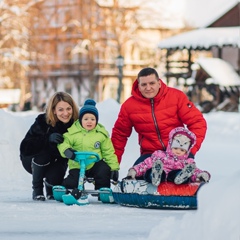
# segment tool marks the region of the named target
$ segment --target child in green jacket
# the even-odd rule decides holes
[[[61,156],[68,158],[68,162],[69,172],[68,176],[64,179],[62,185],[69,189],[73,189],[78,187],[79,173],[80,166],[79,162],[74,161],[75,157],[75,151],[79,152],[83,151],[94,152],[98,154],[101,160],[95,163],[91,164],[87,166],[85,175],[89,178],[93,178],[95,182],[95,190],[105,187],[110,188],[110,178],[117,182],[118,178],[119,163],[116,156],[114,152],[114,148],[110,139],[109,134],[105,128],[102,124],[98,123],[98,111],[96,107],[95,108],[96,103],[93,99],[89,99],[85,101],[84,106],[80,110],[79,117],[68,130],[64,135],[63,134],[64,139],[63,143],[57,145]]]

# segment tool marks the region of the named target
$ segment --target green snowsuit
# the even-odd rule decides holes
[[[109,134],[105,128],[102,124],[98,123],[95,128],[89,131],[85,129],[80,125],[79,120],[76,120],[73,124],[63,136],[64,138],[64,143],[58,144],[58,148],[60,153],[62,157],[66,157],[64,153],[66,149],[70,148],[79,152],[83,151],[94,152],[98,154],[100,158],[104,160],[111,169],[110,171],[119,170],[119,164],[116,156],[114,152],[114,148],[112,144],[110,137],[109,139]],[[69,159],[68,162],[69,169],[80,169],[80,164],[73,160]],[[94,164],[94,163],[87,166],[86,167],[87,170],[91,168]]]

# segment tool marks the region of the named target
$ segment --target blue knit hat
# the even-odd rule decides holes
[[[82,119],[84,114],[89,113],[93,114],[96,118],[96,123],[98,123],[98,111],[96,107],[95,108],[96,102],[92,99],[87,99],[84,104],[84,105],[80,110],[79,117],[80,125],[82,121]]]

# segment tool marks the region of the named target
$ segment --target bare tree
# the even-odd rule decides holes
[[[88,55],[88,61],[90,72],[90,83],[89,96],[92,97],[94,92],[96,92],[96,87],[98,79],[93,74],[97,68],[100,72],[104,62],[109,62],[108,68],[112,69],[116,68],[115,63],[117,57],[126,55],[127,51],[129,51],[133,61],[134,59],[134,52],[138,51],[138,60],[143,58],[146,66],[152,65],[157,67],[155,48],[148,43],[152,40],[141,36],[140,32],[144,29],[144,25],[148,28],[159,28],[161,31],[161,22],[166,21],[173,17],[166,14],[159,14],[159,10],[166,11],[167,1],[165,0],[159,1],[153,0],[149,2],[141,0],[137,1],[128,0],[121,1],[117,0],[107,1],[102,1],[97,1],[99,5],[97,13],[98,13],[98,17],[92,17],[90,12],[95,12],[93,11],[82,12],[82,17],[80,22],[75,19],[76,26],[80,28],[83,35],[83,39],[80,39],[78,44],[74,47],[73,51],[74,53],[78,51],[83,52]],[[120,82],[118,91],[121,96],[121,84]],[[92,2],[88,4],[92,7]],[[119,77],[119,81],[121,81],[121,77]],[[103,89],[99,89],[100,92]]]
[[[66,30],[74,25],[82,35],[82,37],[74,47],[71,52],[71,55],[78,54],[87,59],[87,63],[86,65],[90,84],[88,89],[89,97],[94,97],[97,92],[98,81],[98,77],[96,73],[107,65],[102,63],[110,62],[110,68],[115,68],[115,60],[118,55],[124,55],[124,47],[127,42],[131,41],[137,44],[139,40],[137,42],[137,33],[136,31],[139,26],[136,16],[136,11],[140,7],[133,6],[127,7],[119,6],[118,1],[114,0],[112,5],[106,5],[102,3],[98,5],[95,0],[90,1],[81,1],[82,4],[80,10],[81,11],[80,18],[70,18],[63,29]]]
[[[83,90],[87,93],[89,97],[98,99],[99,92],[103,90],[105,82],[100,87],[100,78],[117,77],[117,70],[115,64],[116,57],[120,55],[128,58],[129,63],[127,67],[132,69],[153,64],[158,65],[154,57],[155,53],[153,47],[148,43],[152,40],[140,33],[145,28],[150,28],[156,23],[153,28],[161,30],[161,26],[157,25],[168,17],[165,13],[165,7],[170,0],[153,0],[149,1],[137,0],[114,0],[110,1],[102,0],[73,0],[69,1],[25,0],[2,0],[0,3],[0,11],[1,15],[0,20],[0,61],[4,67],[0,71],[1,79],[4,79],[2,85],[9,87],[21,87],[23,95],[30,89],[28,80],[34,81],[40,78],[45,86],[50,80],[52,88],[48,91],[56,90],[59,76],[74,79],[79,92]],[[161,8],[162,14],[156,9]],[[30,66],[31,71],[28,71]]]
[[[20,106],[23,107],[24,97],[26,92],[30,90],[28,82],[26,76],[26,71],[28,71],[30,51],[29,53],[29,25],[31,17],[30,10],[38,1],[8,0],[2,0],[0,4],[0,64],[1,62],[0,76],[2,80],[1,85],[2,88],[21,88],[21,99]]]

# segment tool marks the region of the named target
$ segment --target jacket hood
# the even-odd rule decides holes
[[[186,154],[182,156],[184,157],[182,158],[186,158],[189,154],[191,150],[194,146],[196,143],[196,135],[194,133],[183,127],[178,127],[171,130],[171,132],[169,134],[169,139],[167,148],[167,152],[172,155],[171,147],[173,140],[174,136],[178,135],[176,134],[181,134],[186,136],[190,139],[191,143],[189,148]]]

